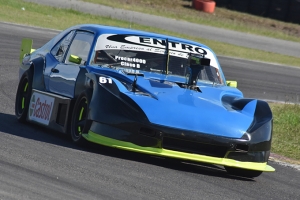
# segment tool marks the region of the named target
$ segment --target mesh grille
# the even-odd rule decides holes
[[[228,148],[223,146],[219,146],[208,144],[201,143],[190,141],[182,140],[169,137],[164,137],[163,140],[163,148],[166,149],[179,151],[189,153],[201,154],[202,155],[218,157],[223,158],[228,150]]]

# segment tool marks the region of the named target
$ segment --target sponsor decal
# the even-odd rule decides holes
[[[199,45],[199,46],[178,41],[173,41],[169,39],[167,44],[167,38],[159,38],[151,37],[143,35],[119,34],[103,34],[99,36],[96,45],[95,50],[113,50],[134,51],[138,51],[154,53],[159,54],[167,54],[167,53],[171,56],[179,57],[188,59],[190,53],[196,54],[200,54],[204,57],[211,59],[210,65],[218,69],[219,69],[219,65],[213,52],[207,48]],[[128,60],[124,60],[121,65],[136,68],[140,68],[142,63]]]
[[[164,48],[165,49],[167,44],[166,39],[151,38],[151,37],[144,36],[130,35],[125,35],[122,34],[118,35],[112,35],[107,37],[107,39],[111,41],[123,43],[128,44],[143,46],[148,47]],[[176,50],[184,52],[193,53],[197,53],[201,54],[206,55],[207,53],[205,49],[201,47],[189,44],[182,43],[169,40],[168,45],[169,49],[172,50]]]
[[[42,124],[47,125],[48,125],[50,120],[54,104],[54,98],[38,93],[34,92],[31,97],[29,111],[29,118],[31,121],[35,121]]]
[[[136,68],[140,68],[140,64],[146,64],[146,60],[144,59],[135,58],[131,58],[125,57],[115,56],[115,59],[121,61],[121,66],[124,66]]]

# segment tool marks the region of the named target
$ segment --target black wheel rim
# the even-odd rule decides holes
[[[79,139],[81,138],[82,132],[86,122],[87,104],[87,100],[84,96],[80,101],[77,108],[75,117],[74,130],[74,139],[78,140]]]
[[[18,115],[22,115],[22,113],[23,113],[28,101],[29,96],[28,85],[29,85],[28,80],[27,78],[24,78],[21,83],[20,85],[18,97],[17,108],[18,108],[17,111]]]

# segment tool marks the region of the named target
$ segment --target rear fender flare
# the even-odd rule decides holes
[[[41,91],[45,91],[45,86],[43,73],[45,65],[45,59],[43,57],[39,57],[31,61],[31,62],[27,69],[24,69],[24,72],[28,70],[31,70],[33,72],[33,76],[32,89],[36,89]],[[21,76],[23,75],[22,73]]]
[[[45,66],[45,58],[41,57],[40,57],[36,59],[32,61],[32,62],[34,66],[34,71],[33,84],[33,88],[38,90],[45,91],[45,86],[43,73]]]

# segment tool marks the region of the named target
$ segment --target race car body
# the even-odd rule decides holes
[[[267,103],[261,100],[243,98],[243,93],[236,88],[228,85],[236,85],[236,82],[226,80],[215,54],[209,47],[199,43],[175,37],[134,30],[98,25],[84,24],[72,27],[60,33],[39,49],[31,50],[32,41],[24,40],[21,53],[20,81],[16,97],[16,115],[19,121],[28,121],[39,124],[72,136],[73,142],[80,143],[88,141],[112,147],[154,155],[214,164],[223,165],[229,173],[249,177],[259,176],[262,172],[275,171],[272,167],[267,164],[271,148],[272,130],[272,113]]]

